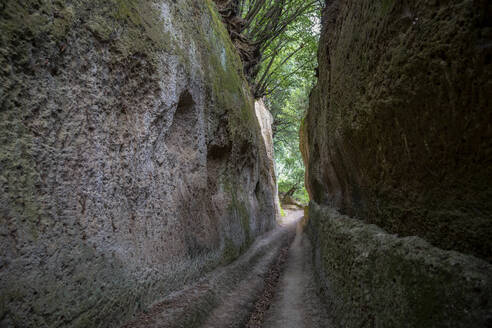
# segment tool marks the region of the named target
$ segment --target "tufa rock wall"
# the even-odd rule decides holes
[[[309,212],[308,231],[315,246],[314,259],[318,277],[324,292],[324,298],[337,326],[346,328],[359,327],[478,327],[488,328],[492,322],[492,265],[482,260],[452,251],[444,251],[431,245],[418,237],[408,237],[402,238],[387,233],[376,226],[367,224],[340,214],[332,208],[322,207],[311,201]]]
[[[313,93],[304,128],[307,134],[304,145],[308,170],[307,185],[313,199],[320,204],[332,205],[345,213],[376,224],[389,232],[407,236],[416,235],[443,249],[456,250],[492,261],[492,166],[490,161],[492,148],[492,107],[492,56],[491,3],[486,1],[419,1],[368,1],[334,0],[327,1],[319,50],[319,82]]]
[[[88,1],[8,0],[0,4],[0,192],[0,327],[115,327],[153,302],[217,266],[232,261],[260,234],[273,227],[276,210],[274,206],[275,186],[272,182],[271,160],[267,154],[247,82],[242,74],[242,64],[211,0],[145,1],[130,0]]]
[[[274,198],[275,206],[275,211],[276,219],[280,219],[280,201],[278,195],[278,189],[275,171],[275,160],[272,125],[274,120],[272,115],[262,100],[255,100],[255,112],[260,125],[265,147],[267,151],[267,155],[269,162],[269,170],[271,174],[270,181],[270,185],[274,186],[275,190]]]
[[[319,82],[311,94],[310,107],[301,127],[301,149],[306,165],[306,184],[311,197],[308,230],[313,241],[315,264],[319,282],[336,323],[342,327],[489,327],[492,323],[492,268],[489,263],[492,252],[492,204],[491,127],[492,63],[491,4],[486,1],[411,1],[331,0],[326,2],[319,51]],[[351,219],[337,213],[333,208],[359,219]]]

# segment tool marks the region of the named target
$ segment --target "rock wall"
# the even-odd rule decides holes
[[[431,245],[418,237],[408,237],[402,238],[387,233],[375,225],[368,225],[359,220],[342,215],[332,208],[322,207],[312,202],[309,209],[309,222],[308,229],[315,245],[314,261],[330,312],[338,327],[350,328],[361,327],[478,327],[490,327],[492,320],[492,265],[475,257],[452,251],[444,251]]]
[[[242,65],[212,1],[93,0],[89,1],[7,0],[0,4],[0,196],[0,327],[115,327],[153,302],[217,266],[232,261],[260,234],[273,227],[275,214],[274,199],[277,190],[272,182],[271,160],[267,154],[247,82],[242,74]]]
[[[274,198],[276,219],[280,219],[280,202],[278,194],[278,188],[275,170],[275,159],[273,137],[273,132],[272,127],[274,120],[272,115],[262,100],[255,100],[255,110],[256,116],[260,124],[261,131],[263,138],[267,154],[269,166],[269,170],[271,174],[270,180],[270,184],[275,187],[275,193]]]
[[[318,279],[335,320],[340,327],[489,327],[492,323],[492,269],[489,263],[492,259],[492,194],[491,135],[492,64],[491,3],[486,1],[458,1],[328,0],[324,11],[319,53],[319,81],[311,95],[308,113],[301,127],[301,149],[306,165],[306,185],[311,197],[308,230],[313,240]],[[354,219],[339,214],[327,207],[334,208]]]
[[[375,1],[329,0],[325,10],[319,52],[319,82],[311,97],[311,105],[305,121],[306,141],[303,146],[309,154],[307,184],[313,198],[318,204],[332,205],[345,213],[376,224],[389,232],[407,236],[417,235],[443,249],[455,250],[492,261],[492,174],[491,155],[492,145],[492,64],[491,3],[487,1],[426,1],[422,0],[400,1]]]

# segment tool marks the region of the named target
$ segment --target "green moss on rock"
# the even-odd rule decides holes
[[[253,231],[251,224],[251,203],[240,200],[248,191],[237,188],[240,178],[238,163],[242,163],[241,146],[249,145],[247,156],[256,157],[252,170],[262,163],[258,147],[260,131],[254,115],[253,101],[242,72],[242,64],[211,1],[96,0],[92,1],[32,0],[20,1],[8,0],[0,5],[0,105],[0,135],[1,239],[0,320],[12,326],[50,326],[69,325],[75,327],[96,326],[103,321],[114,327],[151,303],[221,264],[232,261],[245,251],[260,231]],[[128,164],[122,153],[140,155],[129,149],[112,158],[124,138],[146,146],[149,141],[140,139],[160,129],[163,138],[166,130],[164,121],[173,119],[171,106],[162,99],[173,100],[173,95],[165,94],[169,85],[177,94],[185,89],[192,94],[197,117],[201,121],[206,143],[214,137],[213,125],[228,122],[219,136],[231,144],[230,156],[216,161],[219,180],[228,181],[229,190],[237,196],[230,209],[225,201],[218,212],[228,212],[235,221],[212,217],[210,222],[217,225],[212,237],[192,232],[190,239],[210,239],[203,252],[186,257],[181,249],[172,255],[159,253],[159,259],[151,263],[134,244],[124,242],[136,237],[148,240],[147,233],[134,228],[136,207],[128,209],[138,200],[123,201],[129,195],[118,190],[120,185],[128,185],[140,172],[133,167],[107,173],[108,164]],[[182,236],[178,232],[173,244],[165,238],[156,243],[168,253],[170,246],[177,248]],[[117,211],[104,192],[109,183],[116,188],[110,192],[122,202]],[[157,111],[162,113],[149,127],[146,123]],[[155,165],[154,169],[165,175],[173,171]],[[119,251],[126,252],[125,264],[118,261]],[[201,158],[195,159],[203,173],[207,171]],[[165,210],[173,211],[181,204],[167,204]],[[234,225],[234,233],[228,234],[225,225]],[[97,164],[86,160],[97,153]],[[85,193],[96,185],[101,186],[96,192]],[[224,243],[222,258],[219,247],[221,239]],[[158,213],[148,220],[162,220]],[[114,253],[108,243],[119,245]],[[128,193],[146,194],[129,188]],[[199,150],[207,152],[205,142]],[[138,189],[150,187],[138,184]],[[129,123],[130,117],[139,119]],[[125,222],[134,221],[123,228]]]
[[[337,324],[347,328],[364,326],[385,327],[487,327],[489,318],[492,314],[490,303],[492,299],[492,265],[473,257],[441,250],[416,237],[402,238],[388,234],[379,228],[342,215],[330,208],[320,206],[311,201],[309,212],[308,231],[312,238],[316,250],[314,255],[319,282],[323,289],[326,301]]]
[[[492,219],[492,171],[489,161],[492,137],[490,128],[492,64],[490,60],[490,51],[480,46],[492,40],[484,19],[490,11],[489,5],[476,5],[469,1],[446,2],[432,1],[333,1],[328,4],[319,55],[319,82],[312,94],[307,119],[309,129],[306,144],[310,151],[304,153],[307,165],[307,188],[315,201],[322,204],[332,204],[345,213],[376,224],[390,232],[408,236],[417,235],[444,249],[450,249],[492,260]]]

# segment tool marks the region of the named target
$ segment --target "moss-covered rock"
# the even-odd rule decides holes
[[[150,304],[223,263],[235,259],[260,234],[273,227],[275,214],[270,166],[254,109],[254,103],[242,71],[242,65],[212,1],[117,0],[103,1],[28,0],[21,1],[7,0],[0,4],[0,208],[0,327],[68,327],[116,326]]]
[[[492,268],[486,261],[492,260],[492,217],[491,114],[492,76],[490,19],[491,4],[485,1],[406,1],[337,0],[326,2],[319,51],[319,80],[310,97],[310,107],[301,127],[301,149],[306,165],[306,184],[313,201],[309,208],[309,233],[313,240],[318,278],[337,323],[342,327],[487,327],[491,325]],[[327,207],[332,207],[357,219],[341,215]]]
[[[492,252],[492,168],[490,161],[492,135],[490,130],[492,82],[490,3],[483,1],[360,1],[338,0],[328,1],[319,51],[319,82],[312,94],[310,107],[306,120],[308,137],[303,140],[304,154],[307,161],[307,184],[312,198],[322,204],[331,204],[343,212],[376,224],[390,232],[406,236],[417,235],[442,248],[456,250],[490,260]]]
[[[311,201],[309,215],[308,231],[312,237],[315,251],[314,258],[319,281],[334,320],[339,327],[484,327],[489,327],[492,319],[492,265],[476,258],[451,251],[444,251],[433,246],[417,237],[407,237],[403,238],[388,234],[376,226],[367,224],[340,214],[332,208],[322,207]]]

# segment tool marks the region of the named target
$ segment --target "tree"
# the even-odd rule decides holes
[[[304,203],[308,201],[308,196],[304,186],[304,167],[299,148],[299,127],[309,104],[309,95],[316,81],[315,70],[317,66],[317,47],[319,35],[319,27],[320,19],[317,12],[300,15],[286,30],[264,53],[264,60],[257,78],[257,93],[264,95],[267,104],[275,120],[273,125],[277,175],[278,175],[279,191],[290,195]],[[276,57],[272,61],[270,56],[273,52],[278,52]],[[282,43],[283,47],[276,48],[276,42]]]
[[[305,85],[286,90],[287,92],[279,94],[280,98],[276,98],[275,95],[268,97],[268,101],[275,111],[274,118],[274,124],[275,128],[274,141],[277,178],[279,186],[279,191],[295,198],[302,202],[308,202],[308,197],[304,187],[304,167],[301,155],[299,151],[299,124],[303,117],[308,106],[308,95],[312,85],[305,81]]]
[[[299,126],[308,105],[308,97],[316,79],[315,72],[317,64],[317,49],[322,1],[306,0],[215,0],[227,26],[232,40],[239,52],[244,64],[244,70],[256,98],[264,98],[274,118],[273,131],[279,191],[291,195],[303,202],[307,202],[308,197],[304,187],[304,168],[299,148]]]
[[[279,77],[276,73],[282,66],[288,63],[291,59],[309,51],[316,46],[315,40],[305,40],[313,34],[309,31],[313,23],[312,17],[319,14],[322,0],[215,0],[228,27],[231,38],[241,54],[244,65],[244,70],[257,99],[266,95],[279,86],[274,83]],[[303,66],[295,68],[299,71],[313,64],[306,62]]]

